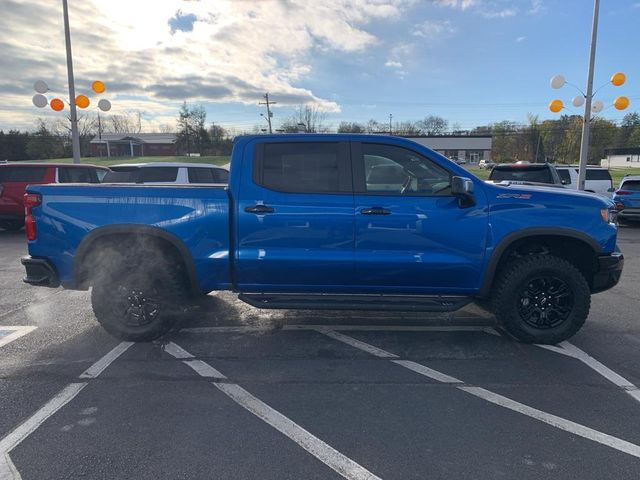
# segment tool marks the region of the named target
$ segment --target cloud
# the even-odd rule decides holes
[[[515,2],[508,0],[435,0],[436,5],[473,13],[489,19],[514,17],[519,12],[518,8],[512,5]],[[538,13],[543,10],[542,0],[531,0],[531,7],[530,12]]]
[[[515,16],[517,13],[517,9],[508,8],[496,11],[490,11],[480,13],[486,18],[492,19],[493,18],[505,18]]]
[[[403,67],[403,64],[400,62],[399,61],[387,60],[384,65],[389,68],[394,68],[398,69]]]
[[[528,15],[536,15],[540,14],[545,13],[547,9],[545,5],[543,4],[543,0],[532,0],[530,9],[527,12]]]
[[[447,20],[439,22],[427,20],[422,23],[414,26],[414,28],[411,33],[415,36],[423,38],[428,38],[432,40],[436,40],[448,37],[456,32],[456,28]]]
[[[464,10],[477,5],[480,3],[480,0],[436,0],[436,4],[443,6],[457,9]]]
[[[128,0],[87,0],[69,5],[76,81],[79,93],[87,93],[91,80],[100,79],[107,84],[106,96],[112,100],[114,113],[131,108],[130,97],[137,96],[150,114],[176,109],[183,100],[216,103],[237,102],[253,106],[267,90],[279,106],[310,103],[330,112],[341,111],[338,104],[301,85],[312,73],[313,57],[320,52],[358,54],[382,43],[368,28],[372,21],[400,19],[415,0],[328,0],[309,2],[305,0],[209,1],[162,0],[153,3]],[[3,0],[3,13],[0,17],[2,35],[0,63],[0,128],[29,124],[38,116],[48,112],[31,107],[32,84],[37,79],[48,81],[54,94],[64,97],[66,88],[66,65],[61,7],[59,3],[48,0]]]
[[[526,37],[524,36],[519,36],[521,37],[517,37],[516,40],[517,43],[522,43],[525,39],[526,41]]]

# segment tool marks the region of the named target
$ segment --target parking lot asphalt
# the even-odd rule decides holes
[[[622,280],[613,290],[595,296],[586,326],[569,342],[550,348],[516,343],[500,333],[492,317],[474,305],[452,315],[333,312],[257,311],[227,293],[208,296],[177,331],[154,343],[128,344],[112,338],[99,327],[92,314],[88,293],[36,288],[23,284],[19,257],[27,252],[23,235],[0,231],[0,479],[210,479],[214,478],[305,479],[345,478],[354,479],[640,479],[640,340],[640,228],[622,228],[618,243],[627,258]]]

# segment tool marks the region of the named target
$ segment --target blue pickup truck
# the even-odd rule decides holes
[[[238,291],[240,299],[259,308],[425,311],[453,311],[474,300],[492,312],[509,333],[522,342],[555,343],[572,336],[586,321],[592,294],[611,288],[619,281],[624,259],[617,247],[613,202],[587,193],[541,186],[485,183],[437,152],[405,139],[384,136],[293,134],[237,137],[232,152],[229,184],[176,186],[107,184],[29,186],[25,198],[29,256],[22,259],[28,284],[84,290],[90,288],[94,315],[107,331],[123,340],[148,341],[168,332],[180,317],[181,307],[194,297],[218,290]]]

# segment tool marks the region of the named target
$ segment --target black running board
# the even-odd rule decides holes
[[[265,309],[298,309],[321,310],[364,310],[418,312],[451,312],[459,309],[473,301],[471,297],[455,296],[430,296],[369,294],[355,295],[323,294],[278,294],[256,293],[241,293],[238,298],[242,301],[254,307]]]

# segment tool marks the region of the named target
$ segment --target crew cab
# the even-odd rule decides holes
[[[20,230],[24,225],[24,211],[23,198],[27,185],[58,183],[75,183],[79,182],[98,183],[108,171],[108,168],[89,165],[38,163],[24,163],[0,163],[0,227],[12,231]]]
[[[613,221],[613,201],[582,192],[539,186],[485,183],[440,154],[404,138],[367,135],[294,134],[245,136],[236,138],[231,156],[229,185],[54,185],[29,187],[25,198],[29,255],[22,259],[29,284],[82,290],[90,288],[94,315],[107,331],[122,339],[146,342],[168,332],[180,317],[181,307],[194,297],[218,290],[234,290],[242,301],[261,308],[451,311],[475,301],[492,311],[507,331],[522,342],[556,343],[572,336],[587,319],[592,294],[611,288],[620,280],[624,257],[616,246],[617,229]]]

